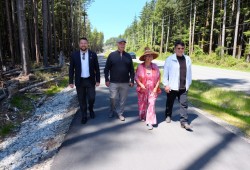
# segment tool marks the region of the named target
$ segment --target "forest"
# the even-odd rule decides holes
[[[145,4],[139,16],[136,16],[130,26],[127,28],[122,36],[127,39],[127,50],[130,51],[142,52],[145,46],[149,46],[161,54],[165,55],[170,52],[173,52],[173,44],[178,38],[184,41],[186,45],[186,53],[191,56],[204,57],[203,55],[215,54],[215,58],[232,58],[239,59],[239,61],[249,62],[250,52],[250,0],[156,0],[152,0]]]
[[[60,55],[67,59],[70,55],[72,51],[78,48],[78,44],[79,38],[84,36],[89,39],[91,49],[97,52],[102,51],[104,36],[102,32],[98,32],[97,29],[91,29],[91,24],[88,18],[87,10],[93,1],[94,0],[2,0],[0,3],[0,8],[1,12],[0,17],[0,72],[6,71],[19,68],[22,70],[22,75],[28,75],[33,68],[38,67],[47,67],[60,64],[58,60]]]

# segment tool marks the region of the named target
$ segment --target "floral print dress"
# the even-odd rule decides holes
[[[160,73],[158,68],[156,64],[151,63],[151,72],[147,72],[146,70],[145,63],[141,63],[138,67],[136,71],[135,79],[137,83],[138,104],[139,114],[139,118],[146,121],[146,124],[150,124],[152,125],[157,123],[155,109],[155,102],[158,95],[161,91],[159,87],[158,86],[157,93],[154,93],[153,90],[160,79]],[[140,82],[145,85],[146,90],[145,90],[140,87],[138,82]]]

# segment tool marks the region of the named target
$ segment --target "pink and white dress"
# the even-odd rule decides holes
[[[160,79],[160,74],[159,69],[156,64],[152,63],[151,64],[151,72],[147,73],[145,65],[145,63],[139,64],[136,70],[135,79],[137,83],[137,88],[136,88],[138,96],[138,101],[139,117],[142,121],[143,118],[146,122],[146,124],[150,124],[152,125],[157,123],[155,109],[155,102],[157,97],[161,92],[160,88],[158,86],[157,93],[154,93],[153,90]],[[140,87],[138,82],[141,82],[146,87],[146,91]]]

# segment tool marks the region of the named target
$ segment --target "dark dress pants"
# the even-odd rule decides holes
[[[172,90],[168,93],[167,94],[166,109],[165,114],[171,118],[172,116],[172,114],[173,106],[176,98],[177,96],[180,104],[180,110],[179,108],[180,116],[180,121],[183,125],[183,123],[187,123],[188,122],[187,107],[188,109],[187,95],[188,91],[185,89],[177,91],[173,90]]]
[[[93,112],[93,110],[95,99],[95,85],[91,84],[91,80],[88,78],[81,78],[80,86],[76,87],[78,99],[81,113],[82,113],[83,118],[87,118],[87,100],[88,102],[89,107],[88,107],[90,112]]]

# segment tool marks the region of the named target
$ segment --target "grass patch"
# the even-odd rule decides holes
[[[10,101],[10,105],[11,103],[12,107],[16,107],[17,108],[22,112],[20,113],[24,112],[27,112],[32,110],[33,108],[33,106],[30,100],[28,100],[26,99],[28,98],[23,95],[15,95],[17,96],[13,96]]]
[[[14,124],[10,123],[8,124],[2,125],[4,126],[0,128],[0,136],[4,137],[5,136],[9,134],[15,127]]]
[[[194,106],[206,111],[218,117],[239,128],[248,136],[250,136],[250,96],[242,92],[229,91],[209,85],[209,84],[194,80],[189,90],[189,100]]]
[[[66,87],[67,87],[68,83],[68,77],[62,77],[64,78],[59,81],[60,82],[55,83],[48,88],[45,93],[50,96],[54,95],[62,90]]]

